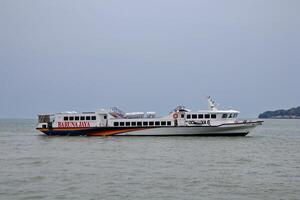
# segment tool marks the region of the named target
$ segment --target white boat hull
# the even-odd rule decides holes
[[[248,134],[255,127],[260,124],[256,122],[253,123],[233,124],[232,124],[217,126],[200,126],[178,127],[172,127],[154,128],[132,131],[116,134],[114,135],[119,136],[198,136],[196,135],[201,136],[201,135],[206,136],[223,136],[221,135],[228,136],[243,136]]]

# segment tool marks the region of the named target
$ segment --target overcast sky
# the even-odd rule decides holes
[[[34,118],[37,113],[67,111],[92,111],[104,107],[117,106],[126,111],[156,111],[161,114],[165,114],[178,104],[183,104],[194,110],[206,108],[205,96],[210,95],[220,104],[220,108],[232,108],[240,110],[242,117],[256,117],[261,111],[300,106],[300,1],[296,0],[242,0],[154,0],[148,1],[132,0],[0,0],[0,118]]]

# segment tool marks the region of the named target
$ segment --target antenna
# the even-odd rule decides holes
[[[209,109],[213,111],[217,111],[218,110],[215,103],[209,95],[207,98]]]

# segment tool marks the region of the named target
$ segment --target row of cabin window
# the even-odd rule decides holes
[[[212,119],[216,119],[216,114],[188,114],[186,115],[187,119],[203,119],[203,118],[207,119],[212,118]]]
[[[171,121],[145,121],[141,122],[114,122],[114,126],[155,126],[153,125],[158,126],[171,126]]]
[[[235,118],[239,115],[237,113],[233,113],[227,114],[225,112],[222,116],[222,118]]]
[[[83,120],[96,120],[96,116],[68,116],[70,117],[66,116],[64,117],[64,121],[72,121],[76,120],[74,121]]]

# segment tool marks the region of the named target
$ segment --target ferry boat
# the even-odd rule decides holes
[[[250,130],[262,124],[263,121],[253,120],[239,120],[238,116],[240,112],[235,110],[218,110],[215,103],[210,96],[208,98],[209,110],[192,111],[182,106],[178,106],[167,115],[162,117],[157,117],[155,112],[136,112],[126,113],[115,107],[109,109],[105,109],[95,112],[83,112],[79,113],[75,112],[65,112],[53,114],[44,114],[38,115],[38,123],[36,129],[48,135],[59,136],[146,136],[244,136],[248,134]]]

